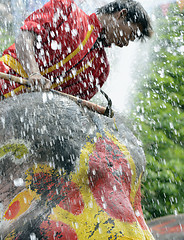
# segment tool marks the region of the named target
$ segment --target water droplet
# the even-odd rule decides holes
[[[57,41],[53,40],[51,42],[51,47],[53,50],[57,50],[58,49],[58,45]]]
[[[44,104],[47,100],[47,94],[45,93],[44,92],[42,96],[43,102]]]
[[[14,181],[13,181],[15,186],[17,186],[15,187],[24,186],[24,180],[21,178],[16,178],[18,179],[14,179]]]
[[[136,209],[135,214],[138,218],[140,216],[140,212],[137,210]]]
[[[37,240],[36,235],[35,233],[31,233],[30,235],[30,239],[33,240]]]

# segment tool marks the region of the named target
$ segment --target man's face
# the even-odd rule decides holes
[[[107,45],[109,45],[113,43],[117,46],[121,47],[128,46],[129,42],[129,41],[133,41],[136,39],[137,39],[141,32],[141,25],[133,23],[128,22],[124,19],[126,19],[124,15],[118,12],[111,15],[105,15],[104,18],[104,23],[106,23],[106,29],[105,27],[106,41]]]

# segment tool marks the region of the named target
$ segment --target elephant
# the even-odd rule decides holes
[[[140,143],[128,126],[127,120],[122,115],[115,112],[114,118],[107,117],[90,110],[63,96],[58,95],[52,92],[31,92],[0,101],[0,180],[0,235],[1,239],[12,239],[16,240],[29,239],[61,239],[78,240],[90,239],[94,240],[107,239],[147,239],[154,239],[144,219],[141,204],[141,179],[145,169],[146,159]]]

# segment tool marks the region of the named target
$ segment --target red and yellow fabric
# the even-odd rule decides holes
[[[37,34],[37,43],[35,46],[35,58],[42,74],[53,82],[53,87],[64,92],[86,99],[90,99],[105,82],[109,73],[109,65],[104,48],[102,47],[91,50],[101,31],[101,25],[95,14],[88,16],[71,0],[51,0],[40,9],[31,14],[25,21],[23,26],[20,28],[24,31],[30,31]],[[15,44],[14,44],[4,51],[2,58],[0,58],[0,71],[3,72],[24,77],[28,77],[24,70],[18,61],[16,54]],[[7,94],[18,87],[19,85],[12,86],[6,81],[1,80],[0,85],[1,92],[7,97]],[[19,93],[17,89],[14,93]]]

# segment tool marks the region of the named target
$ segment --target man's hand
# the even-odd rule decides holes
[[[51,87],[51,81],[44,77],[39,73],[33,73],[29,76],[28,80],[31,86],[31,90],[34,91],[42,91],[49,90]]]

